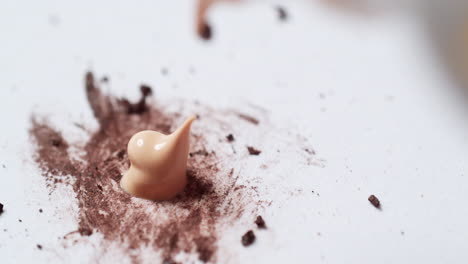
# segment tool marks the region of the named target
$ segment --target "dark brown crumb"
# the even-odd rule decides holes
[[[379,209],[380,209],[380,202],[378,198],[374,195],[370,195],[368,199],[369,202],[375,207]]]
[[[281,21],[286,21],[288,18],[288,14],[285,8],[281,6],[276,6],[275,9],[277,11],[278,19]]]
[[[152,88],[148,85],[142,84],[140,87],[141,92],[144,98],[145,97],[146,97],[152,94]]]
[[[103,83],[105,83],[109,82],[109,78],[107,76],[103,76],[100,81]]]
[[[4,205],[1,203],[0,204],[0,216],[3,212]]]
[[[118,102],[128,110],[125,111],[129,114],[135,114],[139,115],[144,113],[148,111],[148,107],[146,104],[146,98],[151,95],[152,95],[152,88],[149,86],[144,84],[140,86],[141,97],[140,100],[136,103],[130,103],[130,101],[126,99],[122,99]]]
[[[206,22],[204,22],[201,26],[201,27],[198,32],[200,37],[205,40],[210,40],[212,37],[212,30],[210,25]]]
[[[42,250],[43,247],[41,246],[43,245],[37,244],[37,248],[40,250]]]
[[[43,209],[39,209],[39,212],[42,213],[43,213]]]
[[[262,152],[261,151],[251,146],[248,146],[247,148],[250,155],[258,155]]]
[[[20,222],[22,222],[22,220],[20,219],[17,220]]]
[[[127,150],[123,149],[121,150],[117,153],[117,157],[121,160],[123,159],[126,153],[126,151]]]
[[[230,134],[226,136],[226,138],[229,142],[233,142],[235,139],[233,135],[231,134]]]
[[[261,217],[263,216],[257,216],[256,221],[255,219],[255,224],[256,224],[258,228],[262,229],[266,229],[266,224],[263,218]]]
[[[256,238],[254,232],[251,230],[247,231],[242,237],[241,241],[243,246],[247,247],[254,243],[254,242]]]

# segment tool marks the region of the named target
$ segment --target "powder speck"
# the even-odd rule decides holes
[[[226,138],[229,142],[233,142],[235,139],[233,135],[231,134],[230,134],[226,136]]]

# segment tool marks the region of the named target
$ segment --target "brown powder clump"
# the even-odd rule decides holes
[[[251,230],[249,230],[242,236],[241,241],[242,245],[246,247],[249,246],[255,242],[256,238],[256,237],[253,231]]]
[[[262,216],[257,216],[256,220],[254,221],[258,228],[262,229],[266,229],[266,224]]]
[[[247,149],[250,155],[260,155],[261,153],[261,151],[251,146],[247,146]]]
[[[147,104],[147,98],[152,92],[148,86],[141,86],[142,98],[134,105],[126,99],[120,99],[103,93],[96,84],[93,74],[89,72],[85,78],[85,85],[88,102],[99,125],[98,129],[90,134],[87,142],[70,143],[45,120],[40,120],[36,117],[32,117],[30,133],[36,144],[35,160],[42,171],[48,185],[53,190],[64,184],[71,186],[76,196],[79,210],[77,230],[72,233],[87,237],[100,232],[105,241],[118,243],[135,263],[143,261],[135,250],[148,247],[161,253],[162,261],[173,264],[177,255],[182,252],[196,255],[202,262],[216,262],[217,244],[223,225],[234,223],[246,210],[246,206],[256,204],[252,197],[253,188],[239,188],[236,183],[238,176],[232,168],[225,168],[217,151],[207,149],[207,139],[199,132],[193,131],[191,142],[191,154],[188,163],[188,184],[183,193],[171,201],[156,202],[133,198],[118,187],[121,176],[128,167],[126,145],[131,136],[138,131],[148,129],[169,133],[179,125],[182,117],[178,114],[167,112],[160,106]],[[75,154],[71,154],[71,146],[78,150]]]
[[[368,198],[368,201],[375,207],[379,209],[380,209],[380,202],[378,198],[374,195],[370,195]]]

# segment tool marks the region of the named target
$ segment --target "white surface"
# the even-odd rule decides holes
[[[142,82],[153,84],[159,99],[181,97],[198,100],[217,107],[232,107],[252,103],[269,109],[272,123],[281,128],[301,129],[326,164],[325,168],[313,167],[305,172],[295,171],[295,160],[281,160],[282,168],[291,168],[291,184],[314,189],[321,196],[301,195],[275,201],[279,206],[273,206],[265,211],[270,231],[258,234],[260,242],[247,249],[237,250],[235,263],[465,263],[468,258],[468,209],[466,205],[468,177],[468,112],[466,99],[444,76],[431,50],[430,40],[418,18],[410,14],[394,14],[367,18],[341,13],[310,2],[288,1],[286,6],[291,16],[290,22],[282,24],[277,20],[269,2],[235,7],[219,6],[211,14],[215,39],[209,43],[200,42],[193,34],[193,3],[189,1],[78,1],[73,3],[60,1],[2,1],[0,11],[0,117],[2,123],[0,137],[0,168],[0,202],[5,203],[6,211],[0,218],[0,251],[1,263],[26,263],[67,262],[73,253],[53,248],[50,241],[76,228],[73,216],[60,216],[56,201],[50,200],[41,178],[30,162],[30,149],[27,132],[31,112],[54,113],[53,119],[59,124],[67,119],[92,121],[82,90],[83,72],[88,69],[110,76],[113,91],[136,97],[135,87]],[[81,256],[73,256],[78,263],[82,259],[93,262],[93,248],[75,249]],[[376,210],[366,201],[369,194],[376,194],[382,202],[383,211]],[[170,69],[167,78],[159,74],[162,66]],[[46,247],[41,252],[35,248],[38,243]],[[191,67],[196,68],[195,76],[189,73]],[[45,209],[43,214],[37,213],[39,207]]]

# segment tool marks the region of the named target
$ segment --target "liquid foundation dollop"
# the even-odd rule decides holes
[[[129,159],[131,163],[129,170],[123,176],[120,183],[121,187],[127,192],[133,196],[150,200],[167,200],[173,198],[184,189],[187,182],[186,171],[189,148],[190,128],[196,116],[192,116],[185,121],[176,131],[169,135],[165,135],[155,131],[147,130],[139,132],[132,136],[128,144],[127,150]]]

